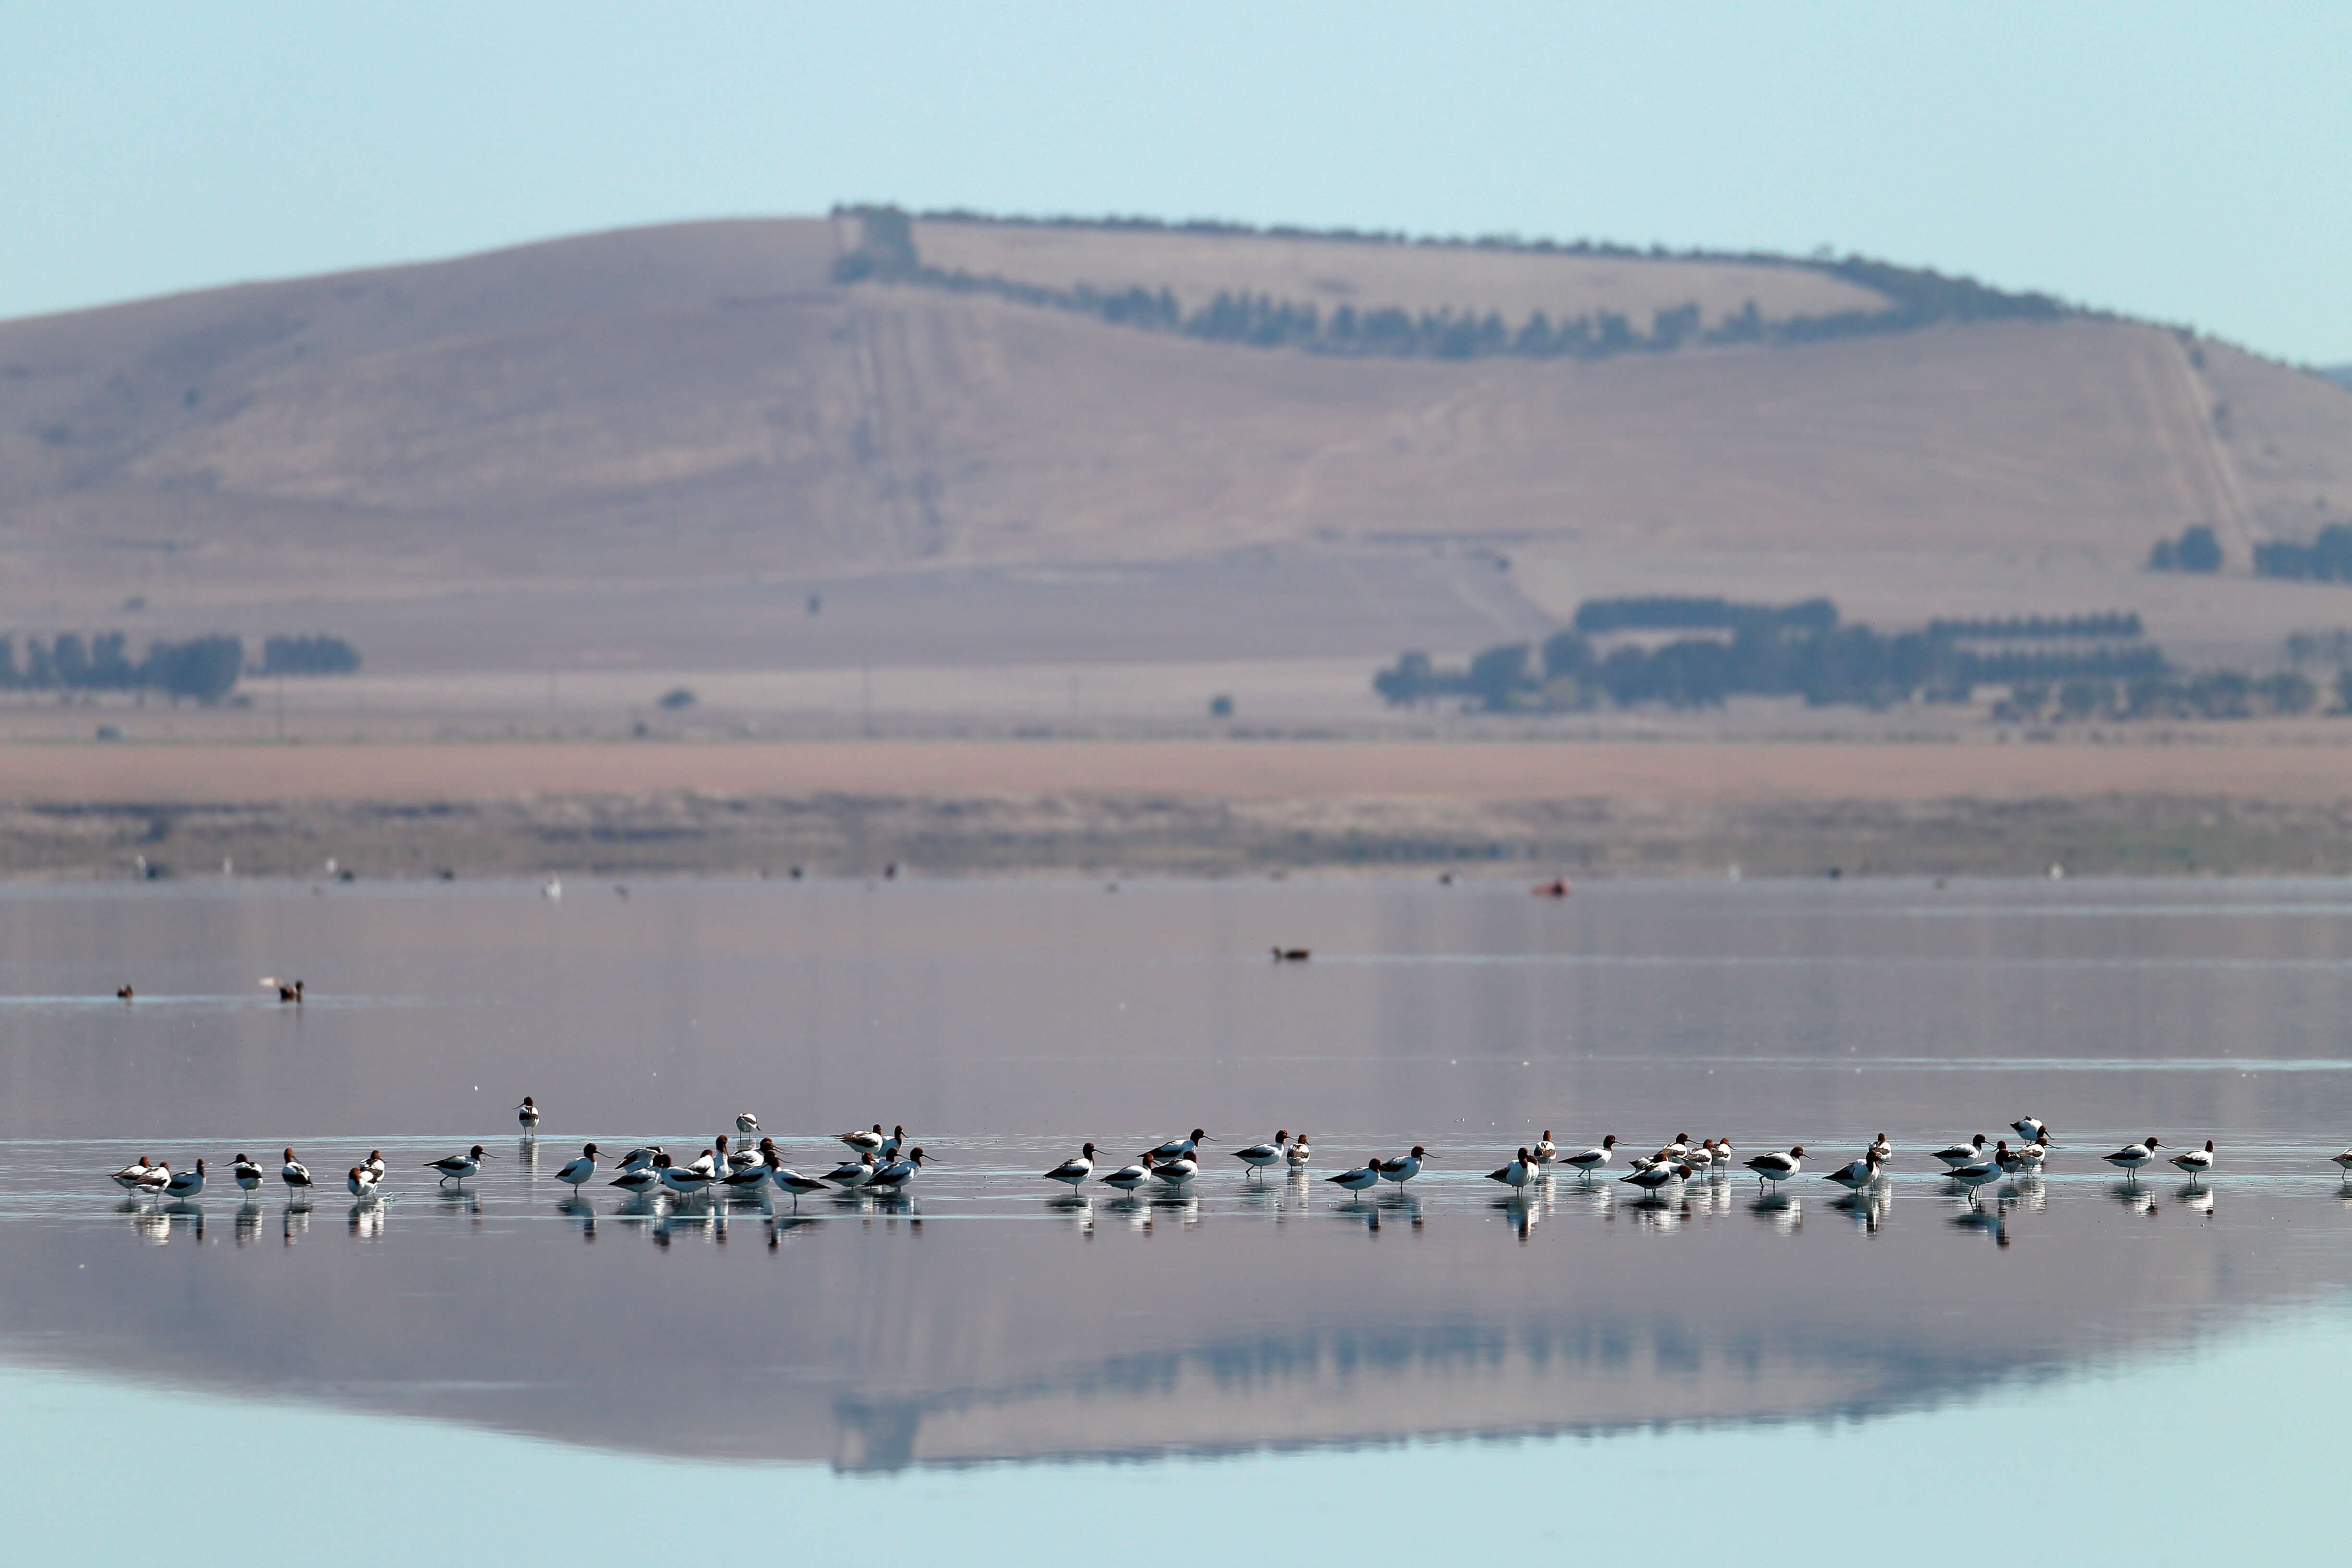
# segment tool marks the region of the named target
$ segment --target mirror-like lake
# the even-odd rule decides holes
[[[1403,1439],[1524,1465],[1549,1441],[1622,1457],[1674,1432],[1736,1458],[1834,1430],[1888,1433],[1995,1398],[2133,1396],[2219,1347],[2290,1367],[2277,1334],[2305,1335],[2312,1367],[2345,1360],[2336,1305],[2352,1279],[2352,1191],[2329,1158],[2352,1139],[2352,892],[2333,883],[1594,884],[1558,901],[1489,884],[773,882],[419,886],[152,886],[0,890],[0,1404],[95,1432],[173,1418],[137,1399],[262,1401],[279,1419],[477,1446],[522,1438],[593,1466],[646,1453],[713,1471],[797,1462],[845,1487],[955,1474],[963,1507],[1029,1508],[1043,1477],[1092,1461],[1148,1459],[1243,1495],[1270,1474],[1374,1476]],[[900,1196],[632,1197],[597,1179],[575,1194],[553,1173],[591,1138],[610,1154],[652,1141],[688,1161],[750,1110],[802,1171],[831,1168],[845,1128],[902,1124],[933,1159]],[[1592,1181],[1559,1170],[1516,1199],[1485,1174],[1548,1129],[1564,1149],[1727,1136],[1740,1159],[1803,1143],[1808,1168],[1775,1191],[1737,1168],[1645,1198],[1617,1162]],[[1067,1190],[1038,1175],[1090,1139],[1116,1163],[1199,1126],[1213,1135],[1185,1188]],[[2045,1170],[1960,1191],[1928,1152],[2032,1114],[2054,1130]],[[207,1166],[211,1184],[187,1205],[126,1196],[106,1176],[139,1155]],[[2220,1152],[2200,1182],[2160,1161],[2127,1179],[2097,1156],[2147,1134]],[[1353,1195],[1321,1178],[1420,1142],[1434,1158],[1411,1184]],[[1312,1135],[1312,1170],[1253,1176],[1230,1152],[1284,1128]],[[1884,1131],[1896,1152],[1885,1181],[1851,1196],[1822,1178]],[[470,1181],[442,1187],[425,1163],[479,1141],[491,1157]],[[343,1173],[373,1149],[391,1167],[381,1199],[353,1203]],[[275,1173],[290,1145],[320,1179],[291,1202]],[[240,1152],[271,1173],[249,1199],[227,1177]],[[545,1119],[526,1141],[509,1108],[529,1092]],[[262,977],[306,982],[302,1004],[282,1005]]]

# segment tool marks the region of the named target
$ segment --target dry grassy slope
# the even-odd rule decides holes
[[[1257,542],[1317,548],[1441,534],[1529,540],[1586,554],[1825,551],[2134,564],[2158,532],[2214,521],[2242,542],[2352,498],[2352,393],[2211,344],[2193,357],[2168,333],[2124,323],[1994,324],[1784,349],[1725,350],[1591,363],[1345,361],[1201,343],[975,297],[827,282],[832,226],[814,220],[691,225],[588,237],[443,263],[232,289],[0,325],[0,560],[20,617],[26,582],[58,613],[109,607],[124,592],[320,600],[424,591],[488,577],[609,582],[960,561],[1182,558]],[[1365,300],[1425,289],[1428,304],[1552,299],[1543,269],[1557,269],[1562,309],[1608,296],[1633,310],[1693,297],[1686,265],[1326,245],[1308,258],[1248,242],[1116,236],[1119,268],[1167,252],[1166,278],[1205,288],[1219,255],[1347,287]],[[1769,268],[1709,283],[1785,310],[1834,308],[1843,283]],[[1008,254],[1037,231],[1002,231]]]

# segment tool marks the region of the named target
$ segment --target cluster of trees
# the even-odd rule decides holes
[[[2322,706],[2323,687],[2298,671],[2257,676],[2236,670],[2218,669],[2185,674],[2147,675],[2125,680],[2069,679],[2062,682],[2031,681],[2017,684],[2009,697],[1994,705],[1993,717],[2003,721],[2037,723],[2107,719],[2237,719],[2308,713]],[[2352,710],[2352,669],[2347,669],[2330,683],[2339,710]]]
[[[337,637],[320,635],[299,637],[273,636],[266,639],[260,672],[265,675],[320,676],[355,673],[361,667],[361,656],[348,642]]]
[[[1409,652],[1374,677],[1374,689],[1392,705],[1455,698],[1488,711],[1552,711],[1655,703],[1679,708],[1716,707],[1733,695],[1801,695],[1811,704],[1885,705],[1914,700],[1966,701],[1979,684],[2158,679],[2169,673],[2158,648],[2142,643],[2054,650],[1970,649],[1957,636],[1928,629],[1885,635],[1861,624],[1841,624],[1827,599],[1781,606],[1691,599],[1587,601],[1573,626],[1540,644],[1510,643],[1486,649],[1460,668],[1441,668],[1423,652]],[[1591,640],[1593,634],[1662,626],[1725,628],[1728,637],[1683,637],[1651,647],[1628,643],[1602,652]]]
[[[2195,525],[2185,529],[2177,539],[2160,539],[2151,549],[2148,563],[2150,570],[2197,573],[2217,573],[2223,563],[2223,553],[2214,530],[2208,525]]]
[[[2352,524],[2335,522],[2322,526],[2313,542],[2305,545],[2277,541],[2254,546],[2254,566],[2259,574],[2272,577],[2336,582],[2352,581]]]
[[[1952,639],[1995,640],[2025,640],[2071,638],[2136,639],[2142,636],[2142,623],[2136,612],[2109,612],[2063,616],[2023,616],[1934,619],[1927,626],[1929,635]]]
[[[157,689],[169,696],[215,703],[233,691],[245,665],[242,641],[231,635],[202,637],[182,642],[152,641],[143,658],[134,662],[129,656],[126,636],[117,631],[84,638],[76,634],[60,634],[45,645],[38,638],[26,638],[24,664],[19,665],[14,638],[0,637],[0,689]]]
[[[1407,241],[1402,236],[1200,223],[1168,225],[1143,219],[996,219],[964,211],[924,214],[925,220],[1294,237],[1676,259],[1729,259],[1822,270],[1879,291],[1892,302],[1886,309],[1766,321],[1753,301],[1707,325],[1696,302],[1655,310],[1645,328],[1620,312],[1604,310],[1556,321],[1539,310],[1515,325],[1491,310],[1322,310],[1314,303],[1227,289],[1188,313],[1170,289],[1138,287],[1108,290],[1086,284],[1056,288],[926,265],[917,253],[909,215],[893,206],[835,208],[860,223],[860,245],[835,258],[832,274],[837,281],[881,280],[990,294],[1025,304],[1083,313],[1113,324],[1180,333],[1207,341],[1350,355],[1461,359],[1498,355],[1601,359],[1630,353],[1666,353],[1692,344],[1802,342],[1904,331],[1948,321],[2008,318],[2046,319],[2072,313],[2064,304],[2046,295],[2007,293],[1961,279],[1854,258],[1835,261],[1572,244],[1528,243],[1495,236],[1476,240]]]

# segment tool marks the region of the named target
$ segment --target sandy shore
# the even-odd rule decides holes
[[[1690,807],[1761,806],[1777,804],[2075,801],[2109,795],[2170,796],[2315,806],[2352,798],[2352,752],[2320,729],[2297,744],[1521,742],[1390,743],[1288,742],[871,742],[206,745],[76,744],[0,748],[0,802],[58,805],[498,801],[551,795],[624,795],[693,792],[740,796],[960,799],[1105,796],[1267,803],[1381,800],[1482,805],[1574,800]]]

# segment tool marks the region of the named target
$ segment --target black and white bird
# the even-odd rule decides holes
[[[1609,1165],[1612,1161],[1617,1142],[1614,1134],[1609,1134],[1597,1146],[1561,1157],[1559,1163],[1570,1166],[1588,1177]]]
[[[576,1189],[592,1179],[596,1173],[599,1150],[594,1142],[583,1144],[582,1153],[565,1163],[555,1173],[555,1179],[567,1184]]]
[[[1487,1178],[1507,1185],[1516,1193],[1522,1190],[1538,1177],[1539,1171],[1532,1158],[1528,1148],[1522,1146],[1517,1152],[1514,1159],[1503,1167],[1487,1173]]]
[[[1801,1172],[1804,1151],[1801,1145],[1793,1147],[1785,1153],[1770,1152],[1755,1156],[1745,1163],[1747,1168],[1759,1175],[1759,1189],[1766,1181],[1776,1183],[1793,1177]]]
[[[1408,1154],[1398,1159],[1378,1162],[1380,1172],[1382,1178],[1395,1184],[1400,1188],[1420,1173],[1425,1162],[1434,1158],[1421,1145],[1415,1144]]]
[[[1286,1130],[1279,1130],[1272,1142],[1253,1145],[1233,1151],[1234,1156],[1247,1164],[1255,1173],[1286,1159],[1289,1135]]]
[[[1529,1157],[1537,1165],[1549,1165],[1556,1161],[1559,1152],[1552,1141],[1552,1132],[1548,1129],[1543,1131],[1539,1140],[1529,1149]]]
[[[1292,1172],[1303,1172],[1310,1163],[1311,1152],[1307,1134],[1303,1131],[1293,1139],[1286,1153],[1286,1162]]]
[[[617,1163],[616,1170],[623,1173],[651,1169],[656,1160],[665,1153],[660,1145],[649,1145],[634,1148]]]
[[[288,1189],[289,1197],[307,1192],[314,1184],[310,1173],[306,1167],[296,1160],[294,1150],[289,1147],[284,1151],[284,1162],[280,1173],[281,1180]]]
[[[2215,1156],[2213,1141],[2208,1139],[2202,1150],[2185,1151],[2170,1157],[2170,1163],[2189,1175],[2191,1182],[2212,1168]]]
[[[363,1166],[355,1166],[349,1169],[347,1175],[347,1190],[356,1201],[367,1201],[376,1196],[380,1179]]]
[[[1984,1148],[1989,1139],[1980,1131],[1969,1142],[1954,1144],[1934,1152],[1933,1156],[1951,1169],[1976,1163],[1984,1157]]]
[[[371,1150],[367,1158],[361,1163],[361,1167],[370,1173],[380,1182],[385,1175],[387,1167],[380,1150]]]
[[[2332,1163],[2338,1164],[2340,1171],[2344,1173],[2347,1178],[2352,1178],[2352,1148],[2348,1148],[2343,1152],[2330,1157]]]
[[[760,1132],[760,1124],[758,1117],[752,1112],[747,1110],[738,1114],[735,1119],[735,1124],[740,1134],[746,1139]]]
[[[2002,1163],[2007,1152],[2004,1140],[1997,1148],[1992,1158],[1969,1163],[1950,1169],[1949,1179],[1968,1191],[1971,1205],[1975,1205],[1977,1189],[2000,1178],[2004,1173]]]
[[[1327,1182],[1340,1185],[1349,1192],[1361,1192],[1376,1185],[1381,1178],[1379,1159],[1375,1157],[1362,1166],[1349,1169],[1326,1178]]]
[[[679,1195],[691,1195],[706,1191],[716,1176],[711,1150],[706,1150],[693,1166],[678,1167],[669,1163],[666,1155],[657,1164],[657,1173],[662,1185]]]
[[[867,1190],[884,1193],[903,1192],[926,1161],[925,1151],[917,1145],[904,1156],[877,1169],[866,1184]]]
[[[1151,1153],[1157,1161],[1169,1161],[1192,1157],[1200,1142],[1211,1141],[1202,1130],[1196,1127],[1188,1137],[1168,1141],[1151,1150]]]
[[[1130,1193],[1150,1178],[1152,1160],[1149,1152],[1134,1162],[1100,1178],[1104,1184]]]
[[[824,1176],[824,1180],[844,1190],[861,1188],[870,1182],[877,1170],[871,1151],[861,1152],[857,1160],[842,1163]]]
[[[607,1184],[620,1188],[633,1194],[642,1194],[661,1184],[660,1171],[668,1157],[657,1153],[645,1165],[624,1168],[616,1177]]]
[[[1656,1162],[1633,1171],[1619,1179],[1622,1184],[1633,1184],[1649,1194],[1657,1194],[1669,1185],[1686,1182],[1694,1173],[1691,1167],[1676,1163]]]
[[[2138,1143],[2128,1144],[2103,1157],[2105,1161],[2124,1170],[2128,1176],[2135,1176],[2137,1169],[2153,1159],[2155,1151],[2161,1146],[2154,1135],[2150,1135]]]
[[[1055,1167],[1044,1173],[1044,1179],[1058,1182],[1074,1188],[1080,1184],[1092,1173],[1097,1145],[1087,1141],[1078,1154],[1064,1161]]]
[[[895,1125],[891,1134],[881,1142],[875,1152],[877,1163],[886,1163],[894,1161],[906,1142],[906,1136],[903,1125]]]
[[[483,1145],[475,1144],[466,1153],[446,1156],[421,1168],[436,1170],[443,1185],[454,1180],[460,1183],[475,1175],[487,1157]]]
[[[876,1122],[869,1131],[856,1131],[836,1135],[837,1140],[857,1153],[869,1154],[879,1150],[884,1142],[880,1124]]]
[[[165,1197],[176,1201],[189,1201],[200,1195],[205,1184],[205,1161],[199,1156],[192,1170],[170,1175],[164,1184],[163,1193]]]
[[[2021,1117],[2011,1123],[2012,1130],[2027,1140],[2046,1145],[2049,1141],[2049,1130],[2041,1119],[2030,1115]]]
[[[789,1194],[796,1204],[801,1196],[827,1190],[824,1181],[803,1174],[781,1164],[772,1163],[768,1169],[769,1179],[777,1189]]]
[[[1879,1159],[1874,1144],[1863,1157],[1823,1175],[1823,1179],[1851,1190],[1858,1190],[1875,1182],[1879,1174]]]
[[[142,1195],[157,1195],[164,1192],[173,1178],[173,1173],[166,1161],[149,1167],[140,1180],[136,1191]]]
[[[532,1097],[528,1095],[515,1109],[520,1125],[526,1133],[535,1132],[541,1121],[541,1113]]]
[[[1152,1158],[1150,1173],[1156,1179],[1175,1187],[1181,1187],[1194,1178],[1199,1169],[1198,1162],[1189,1154],[1171,1158],[1160,1158],[1155,1154]]]
[[[743,1195],[757,1195],[768,1184],[770,1168],[766,1163],[755,1157],[747,1163],[732,1168],[718,1178],[716,1184],[730,1194]]]
[[[240,1152],[233,1163],[231,1172],[234,1182],[244,1192],[250,1193],[257,1189],[264,1180],[266,1174],[262,1167]]]
[[[135,1192],[140,1190],[152,1166],[150,1157],[143,1154],[135,1162],[110,1174],[110,1179],[126,1191]]]

